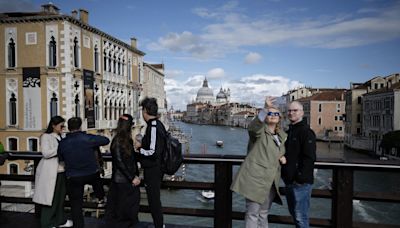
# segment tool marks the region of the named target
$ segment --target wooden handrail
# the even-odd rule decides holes
[[[331,169],[333,177],[332,184],[332,190],[327,190],[313,189],[312,193],[312,197],[317,198],[332,198],[332,214],[330,219],[311,218],[309,223],[313,226],[324,227],[349,227],[362,225],[365,226],[373,226],[378,224],[353,221],[352,216],[352,200],[355,199],[369,201],[400,203],[400,192],[367,192],[353,191],[353,179],[354,171],[361,171],[400,172],[400,161],[380,161],[354,160],[345,162],[341,159],[326,159],[320,158],[316,163],[316,168],[321,169]],[[191,164],[210,164],[214,165],[214,182],[199,182],[183,181],[179,182],[169,181],[163,181],[162,188],[205,190],[215,190],[214,210],[202,209],[184,208],[164,207],[163,211],[167,214],[206,217],[214,217],[214,227],[232,227],[232,219],[244,219],[244,213],[240,212],[232,211],[232,194],[229,189],[232,179],[232,167],[240,165],[246,156],[234,155],[217,155],[191,154],[189,155],[184,155],[184,162]],[[9,152],[8,160],[33,160],[36,164],[41,158],[41,152]],[[34,175],[14,175],[0,174],[0,180],[15,181],[34,181]],[[12,197],[0,196],[0,202],[14,203],[32,204],[32,198]],[[293,224],[291,217],[287,216],[269,215],[270,223]],[[87,208],[97,208],[96,204],[87,202],[83,205]],[[111,155],[107,152],[103,157],[105,161],[111,162]],[[148,206],[141,205],[140,212],[149,212]],[[103,179],[103,183],[108,185],[111,179]],[[379,224],[379,226],[390,226],[383,224]],[[282,187],[280,189],[284,195]]]

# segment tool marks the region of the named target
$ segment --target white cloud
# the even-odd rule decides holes
[[[207,73],[207,78],[212,79],[223,78],[225,76],[225,72],[224,69],[220,68],[216,68],[209,70]]]
[[[387,8],[382,8],[377,11],[362,9],[354,14],[322,15],[316,15],[310,18],[309,15],[292,20],[285,15],[267,15],[257,17],[240,12],[240,6],[234,1],[226,5],[216,9],[199,8],[194,10],[195,15],[214,21],[203,28],[202,32],[195,34],[189,31],[185,31],[181,33],[170,33],[163,37],[159,38],[158,42],[151,44],[152,50],[169,50],[175,52],[185,52],[197,58],[212,58],[224,56],[225,54],[235,52],[246,46],[257,46],[290,45],[295,46],[331,49],[353,47],[371,44],[400,38],[400,5],[396,3]]]
[[[181,70],[166,70],[165,73],[166,77],[172,78],[176,77],[181,76],[183,75],[183,71]]]
[[[285,93],[290,89],[296,88],[303,85],[301,82],[281,76],[273,76],[262,74],[257,74],[249,76],[237,80],[225,82],[222,86],[225,89],[230,88],[232,101],[236,102],[252,104],[258,107],[262,106],[266,96],[280,96]],[[186,110],[186,105],[192,101],[195,100],[197,92],[202,85],[204,79],[204,75],[196,75],[184,81],[180,81],[172,79],[165,79],[166,86],[165,87],[167,95],[168,104],[173,106],[175,110]],[[221,85],[218,85],[211,82],[209,85],[214,91],[214,95],[216,95]]]
[[[262,58],[262,57],[259,53],[253,52],[248,53],[245,57],[244,62],[247,64],[255,64],[259,62]]]

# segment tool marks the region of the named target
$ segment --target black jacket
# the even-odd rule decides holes
[[[124,153],[124,148],[115,141],[113,140],[111,147],[112,161],[112,181],[116,183],[131,183],[134,178],[134,177],[139,175],[138,169],[135,157],[134,156],[135,153],[132,146],[131,156],[126,156]]]
[[[286,165],[282,165],[282,177],[286,185],[296,182],[300,184],[307,183],[312,184],[314,180],[313,174],[314,164],[316,157],[316,139],[314,131],[311,129],[304,119],[302,121],[293,125],[289,125],[288,137],[285,143],[286,154],[285,155],[287,161]]]
[[[165,146],[166,130],[162,122],[157,119],[151,119],[147,121],[147,127],[144,135],[142,141],[142,145],[140,149],[139,158],[140,163],[143,168],[148,168],[157,166],[161,166],[160,157],[163,150]],[[155,130],[155,134],[153,136],[152,132],[153,128]],[[153,145],[151,144],[153,140]]]

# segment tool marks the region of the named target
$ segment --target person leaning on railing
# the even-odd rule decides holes
[[[40,141],[43,156],[38,165],[35,176],[35,189],[33,197],[33,202],[37,203],[42,205],[41,210],[41,227],[45,228],[52,227],[72,227],[72,220],[67,220],[64,211],[64,204],[66,193],[66,185],[64,164],[59,161],[57,154],[58,145],[61,138],[61,134],[65,126],[65,120],[60,116],[52,117],[44,134],[42,134]]]

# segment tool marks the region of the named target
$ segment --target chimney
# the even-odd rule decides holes
[[[59,8],[50,2],[51,3],[41,5],[43,13],[44,12],[50,14],[59,14]]]
[[[134,37],[132,37],[131,40],[131,47],[136,48],[137,48],[137,39]]]
[[[76,19],[78,19],[78,11],[77,10],[73,10],[72,12],[71,10],[71,16]]]
[[[82,22],[88,24],[88,18],[89,20],[88,16],[89,12],[87,10],[83,9],[79,9],[79,15],[80,13],[79,17],[80,15],[79,20]]]

